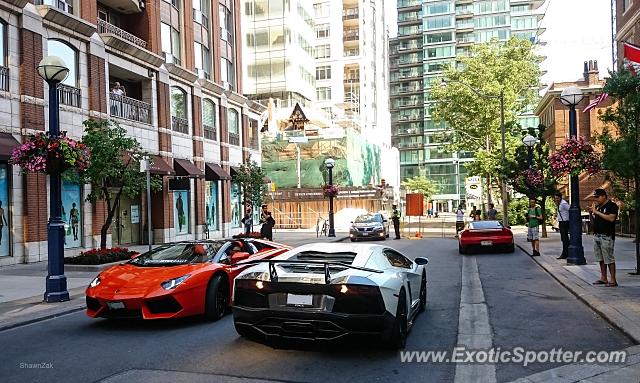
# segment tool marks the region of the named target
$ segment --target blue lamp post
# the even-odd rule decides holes
[[[334,223],[334,218],[333,195],[329,195],[329,227],[328,237],[336,237]],[[333,186],[333,179],[332,170],[335,165],[335,160],[331,158],[327,158],[325,161],[325,165],[328,170],[328,182],[329,186]]]
[[[570,243],[568,249],[568,253],[567,264],[582,265],[586,264],[582,242],[582,226],[579,202],[579,181],[578,176],[570,175],[570,193],[571,201],[569,213],[569,223]],[[575,86],[571,86],[564,89],[561,94],[560,99],[561,103],[569,108],[569,132],[570,138],[577,138],[577,124],[576,107],[583,98],[582,90]]]
[[[61,171],[49,172],[50,180],[50,216],[47,227],[48,241],[48,274],[46,278],[46,290],[44,296],[45,302],[60,302],[69,300],[69,294],[67,290],[67,281],[64,272],[64,223],[61,217],[61,208],[62,204],[61,193]],[[58,84],[65,80],[69,71],[63,60],[55,56],[46,56],[39,64],[37,68],[38,73],[47,83],[49,87],[49,134],[52,138],[60,135],[59,118]]]

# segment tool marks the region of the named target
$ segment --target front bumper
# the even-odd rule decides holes
[[[356,337],[370,338],[379,337],[387,338],[393,325],[395,318],[391,313],[387,312],[380,314],[349,314],[318,312],[307,312],[300,310],[290,310],[286,311],[233,306],[234,325],[240,333],[250,335],[255,338],[265,341],[286,340],[333,341]]]
[[[386,233],[384,230],[380,231],[358,231],[350,230],[349,238],[354,239],[367,239],[376,240],[385,239],[386,237]]]
[[[86,313],[89,317],[122,318],[163,319],[176,318],[196,314],[202,311],[203,300],[192,299],[192,290],[186,290],[184,291],[173,291],[160,295],[151,296],[146,294],[118,294],[96,293],[87,291],[86,296]]]

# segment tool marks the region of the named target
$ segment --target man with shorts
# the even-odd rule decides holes
[[[539,225],[543,218],[542,216],[540,207],[537,206],[535,198],[529,198],[529,206],[527,214],[527,224],[528,228],[527,235],[527,239],[531,242],[532,246],[532,252],[531,256],[540,256],[539,247]]]
[[[619,209],[617,205],[612,201],[608,199],[605,189],[595,189],[592,197],[596,197],[596,202],[589,207],[589,211],[593,216],[594,258],[599,262],[601,274],[600,279],[592,284],[599,285],[603,285],[609,287],[617,287],[616,272],[614,253],[615,231],[615,223]],[[609,270],[610,278],[607,277],[607,267]]]

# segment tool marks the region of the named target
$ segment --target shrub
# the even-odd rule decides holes
[[[93,249],[80,253],[80,256],[65,258],[63,263],[68,264],[93,265],[117,262],[130,259],[134,255],[139,253],[125,248],[115,247],[110,249]]]

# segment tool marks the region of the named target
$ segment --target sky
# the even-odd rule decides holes
[[[543,84],[549,85],[553,82],[573,81],[582,77],[584,61],[597,60],[601,78],[608,75],[608,69],[612,69],[611,40],[611,0],[548,0],[541,9],[547,11],[541,26],[547,29],[541,36],[542,40],[548,43],[540,49],[540,53],[548,57],[542,64],[542,68],[548,72],[542,79]]]
[[[547,11],[541,26],[547,29],[541,36],[542,40],[547,42],[546,46],[542,47],[540,53],[547,56],[541,67],[548,72],[542,79],[543,83],[549,85],[553,82],[572,81],[579,79],[582,75],[584,61],[597,60],[601,77],[605,77],[612,66],[611,57],[611,0],[548,0],[540,9],[541,13]],[[388,16],[387,20],[390,37],[397,36],[397,13],[395,0],[385,0],[385,8]]]

